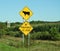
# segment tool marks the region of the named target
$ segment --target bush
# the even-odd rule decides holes
[[[58,28],[54,27],[53,26],[50,30],[51,40],[59,40],[60,38],[60,36]]]
[[[37,39],[46,40],[50,40],[51,38],[51,36],[48,31],[44,31],[46,32],[37,32],[36,34],[36,32],[31,35],[32,40],[33,39]]]
[[[0,29],[0,38],[7,33],[4,29]]]
[[[15,32],[11,31],[10,31],[6,33],[8,34],[6,35],[14,36],[15,34]]]
[[[31,38],[34,39],[40,39],[41,32],[36,32],[38,33],[34,32],[35,33],[31,34]]]
[[[18,31],[14,31],[16,32],[12,31],[8,31],[6,35],[8,35],[16,37],[21,37],[23,35]]]
[[[48,31],[44,31],[46,32],[41,32],[40,39],[45,40],[50,40],[51,38],[51,36]]]
[[[57,35],[51,36],[51,40],[60,40],[60,34],[59,33],[55,34]]]

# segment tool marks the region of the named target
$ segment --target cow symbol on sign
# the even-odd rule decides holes
[[[23,12],[25,16],[27,15],[30,15],[30,12],[24,11]]]

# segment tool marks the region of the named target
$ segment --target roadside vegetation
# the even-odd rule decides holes
[[[31,21],[30,24],[32,25],[33,29],[30,33],[30,51],[41,51],[39,50],[44,51],[49,51],[47,50],[52,51],[60,51],[60,22],[59,21],[57,22],[51,22],[37,21]],[[23,34],[19,29],[19,27],[23,24],[18,22],[14,23],[9,23],[11,24],[9,29],[7,26],[7,22],[0,22],[0,51],[24,51],[22,50],[27,51],[27,49],[25,46],[23,49],[22,35]]]

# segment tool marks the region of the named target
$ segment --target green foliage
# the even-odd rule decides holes
[[[34,39],[39,39],[46,40],[50,40],[51,38],[51,36],[48,31],[44,31],[46,32],[37,32],[36,34],[36,32],[31,35],[31,38]]]
[[[58,38],[60,34],[58,34],[59,32],[58,33],[58,28],[54,27],[53,27],[50,29],[51,39],[54,40],[60,39],[60,38]]]
[[[9,28],[5,28],[5,31],[7,31],[6,35],[8,35],[16,37],[21,37],[22,35],[22,34],[18,29],[18,27],[13,27]]]
[[[6,27],[6,24],[1,22],[0,23],[0,29],[2,29]]]
[[[30,22],[33,28],[33,30],[31,32],[31,38],[34,39],[38,39],[51,40],[59,40],[60,38],[60,22],[51,22],[37,21],[32,21]],[[0,29],[1,29],[0,33],[1,37],[3,35],[8,35],[16,37],[22,37],[22,33],[19,29],[19,28],[21,24],[22,23],[17,22],[15,23],[11,23],[11,27],[9,28],[7,28],[6,23],[0,23]],[[59,37],[59,38],[58,39],[58,37]]]
[[[41,32],[36,32],[38,33],[34,32],[35,33],[31,34],[31,38],[34,39],[40,39]]]
[[[0,29],[0,38],[7,33],[4,29]]]
[[[9,31],[9,33],[8,31],[6,35],[8,35],[16,37],[21,37],[21,35],[18,31],[12,32],[14,31]]]
[[[48,31],[44,31],[46,32],[41,32],[41,34],[40,38],[44,40],[50,40],[51,38],[51,36]]]

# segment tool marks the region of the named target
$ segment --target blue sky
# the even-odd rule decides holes
[[[19,15],[19,11],[20,11],[26,6],[28,6],[33,13],[34,14],[30,17],[29,21],[35,20],[38,21],[36,20],[45,21],[60,21],[60,0],[0,0],[0,23],[2,21],[3,22],[7,21],[12,22],[23,22],[23,20],[21,16]]]

